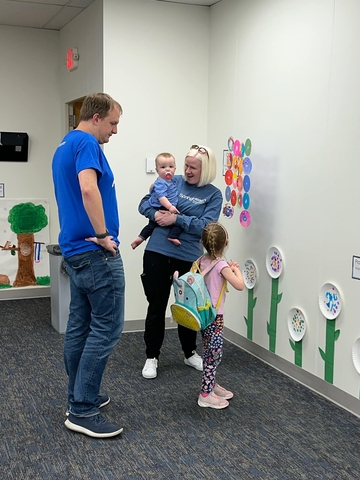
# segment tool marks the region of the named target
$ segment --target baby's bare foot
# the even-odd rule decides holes
[[[133,249],[134,249],[138,247],[144,240],[141,237],[137,237],[137,239],[131,243],[132,250]]]
[[[168,238],[168,240],[178,246],[181,245],[181,242],[177,239]]]

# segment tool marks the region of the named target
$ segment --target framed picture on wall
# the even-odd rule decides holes
[[[360,280],[360,257],[358,256],[353,256],[352,261],[352,278]]]
[[[223,156],[222,171],[222,175],[224,176],[228,167],[228,154],[230,153],[229,150],[223,150]]]

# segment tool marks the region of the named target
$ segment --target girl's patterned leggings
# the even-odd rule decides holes
[[[223,350],[223,336],[224,322],[223,315],[217,315],[216,319],[207,328],[202,331],[203,351],[203,374],[202,379],[201,392],[206,393],[210,393],[213,391],[215,384],[215,376],[217,367],[221,361]]]

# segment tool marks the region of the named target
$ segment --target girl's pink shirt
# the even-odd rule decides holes
[[[220,261],[216,260],[212,260],[208,255],[206,255],[201,258],[200,265],[199,265],[201,272],[213,263],[217,263],[216,264],[209,273],[210,274],[205,275],[204,280],[210,294],[213,306],[216,307],[223,284],[224,280],[225,280],[220,271],[229,265],[226,260],[222,259]],[[218,314],[224,314],[224,306],[226,293],[225,289],[223,294],[218,311]]]

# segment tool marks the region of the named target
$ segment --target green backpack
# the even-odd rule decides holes
[[[216,307],[213,307],[210,295],[205,283],[204,278],[215,266],[219,260],[214,263],[209,265],[202,273],[200,270],[199,263],[201,256],[193,265],[190,271],[179,277],[178,272],[174,272],[173,283],[175,298],[175,303],[170,306],[171,311],[174,321],[181,325],[196,331],[203,330],[216,319],[217,313],[226,285],[225,279],[222,288]]]

